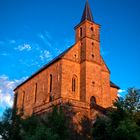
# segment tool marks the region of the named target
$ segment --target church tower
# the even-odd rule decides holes
[[[80,52],[80,67],[81,65],[80,72],[80,99],[83,103],[84,102],[90,103],[90,100],[94,99],[96,103],[103,106],[104,107],[106,107],[111,104],[110,91],[110,73],[103,60],[100,54],[100,25],[95,23],[93,19],[92,13],[89,4],[87,0],[86,3],[82,17],[80,22],[75,28],[76,35],[75,36],[76,43],[78,43],[80,40],[81,45]],[[102,70],[103,66],[101,65],[104,65],[105,69],[104,71]]]

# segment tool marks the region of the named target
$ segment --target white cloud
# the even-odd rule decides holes
[[[73,39],[66,39],[62,42],[55,41],[57,40],[53,38],[53,37],[49,32],[45,31],[44,32],[37,35],[46,46],[48,48],[49,52],[53,52],[53,55],[56,56],[64,50],[71,46],[73,42]],[[64,46],[62,47],[60,49],[60,46]]]
[[[32,49],[31,45],[27,44],[22,44],[24,45],[20,45],[16,48],[14,49],[16,50],[23,51],[27,50],[25,51],[30,51]]]
[[[117,96],[120,98],[122,97],[118,92]]]
[[[49,37],[47,36],[49,35],[46,36],[42,34],[39,34],[38,37],[43,41],[46,46],[51,47],[52,47],[52,44]]]
[[[13,90],[16,86],[26,79],[28,77],[24,77],[18,80],[10,80],[8,76],[5,75],[1,75],[0,78],[0,110],[4,110],[8,107],[12,107],[13,103],[13,99],[14,95]]]
[[[123,89],[119,89],[118,92],[118,97],[121,97],[119,98],[123,97],[124,97],[124,96],[126,92],[127,91]]]
[[[47,59],[51,59],[52,57],[51,53],[49,51],[45,50],[40,52],[41,53],[40,56],[41,61],[43,61]]]
[[[119,88],[118,93],[122,94],[121,93],[127,92],[125,91],[127,90],[120,89]]]

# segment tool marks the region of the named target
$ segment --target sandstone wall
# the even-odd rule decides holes
[[[15,91],[18,95],[17,104],[17,106],[20,110],[23,106],[25,115],[31,115],[33,110],[33,107],[43,104],[45,102],[49,102],[50,96],[50,92],[49,90],[50,86],[49,84],[50,74],[52,74],[52,93],[53,100],[60,98],[61,86],[61,68],[60,61],[55,63],[43,71],[38,74],[28,81]],[[37,88],[36,86],[37,84]],[[24,101],[23,99],[24,97]]]

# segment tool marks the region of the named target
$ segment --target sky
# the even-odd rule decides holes
[[[40,68],[47,63],[56,56],[75,43],[75,36],[74,27],[79,24],[84,8],[86,0],[0,0],[0,117],[6,107],[12,106],[13,100],[13,89],[20,83],[26,79]],[[139,56],[140,48],[140,7],[140,0],[89,0],[90,5],[95,22],[101,25],[101,29],[100,34],[101,36],[100,41],[101,53],[111,72],[111,80],[121,88],[119,92],[122,97],[126,93],[127,89],[131,87],[140,88],[140,78],[139,74],[140,68],[140,54]]]

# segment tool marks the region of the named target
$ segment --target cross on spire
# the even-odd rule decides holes
[[[83,14],[81,19],[81,23],[82,22],[86,20],[93,22],[93,18],[91,10],[89,4],[88,0],[86,0],[86,2]]]

